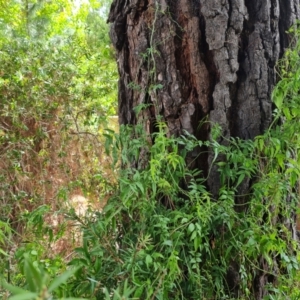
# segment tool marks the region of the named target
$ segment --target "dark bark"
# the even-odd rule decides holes
[[[108,20],[111,24],[111,39],[117,51],[118,67],[120,76],[119,85],[119,119],[121,124],[135,124],[143,120],[146,132],[155,132],[155,123],[160,114],[168,125],[170,134],[179,135],[185,130],[203,140],[211,138],[208,124],[199,128],[199,124],[205,117],[213,123],[220,123],[224,138],[237,137],[248,139],[260,134],[269,126],[272,116],[271,92],[276,82],[275,64],[289,44],[289,39],[286,32],[299,15],[299,0],[124,0],[114,0],[111,9]],[[201,168],[206,176],[213,158],[211,154],[199,155],[195,153],[191,156],[198,157],[192,167]],[[216,169],[212,168],[208,181],[208,186],[212,194],[217,196],[220,185]],[[265,278],[263,273],[257,280],[257,299],[261,299],[264,295]],[[137,117],[133,111],[134,106],[148,103],[153,105]],[[162,84],[162,89],[151,90],[148,86]],[[132,82],[138,88],[132,90]],[[243,184],[247,188],[248,182]]]

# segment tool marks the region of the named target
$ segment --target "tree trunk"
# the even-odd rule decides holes
[[[271,92],[276,82],[275,64],[289,44],[289,39],[286,31],[299,16],[299,0],[113,0],[108,20],[111,24],[111,39],[117,51],[118,68],[120,77],[119,84],[119,124],[135,124],[143,122],[146,131],[152,133],[156,131],[155,124],[160,118],[167,123],[171,135],[179,135],[186,131],[194,135],[199,139],[206,140],[210,138],[209,123],[218,123],[222,129],[222,136],[226,138],[235,137],[250,139],[262,133],[270,124],[272,117]],[[200,168],[206,176],[213,158],[211,154],[192,153],[197,158],[193,163],[192,168]],[[220,184],[217,171],[212,167],[208,181],[208,187],[213,196],[218,194]],[[264,295],[264,277],[256,278],[258,289],[255,297],[260,300]],[[132,108],[144,104],[151,104],[137,116]],[[206,118],[210,121],[200,127],[199,123]]]

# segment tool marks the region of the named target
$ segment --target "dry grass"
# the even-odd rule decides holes
[[[99,133],[79,132],[70,126],[67,130],[61,120],[61,112],[56,111],[49,120],[38,121],[32,118],[23,121],[27,129],[21,130],[15,128],[6,120],[0,120],[0,125],[6,125],[6,131],[10,137],[18,135],[15,143],[4,143],[0,149],[0,168],[4,182],[0,183],[0,196],[2,204],[0,211],[0,216],[6,216],[12,227],[17,233],[14,238],[14,247],[22,241],[31,237],[33,232],[28,232],[26,225],[26,215],[42,205],[46,205],[50,208],[44,217],[45,224],[53,230],[54,236],[61,228],[61,224],[65,225],[65,234],[59,239],[54,241],[51,245],[49,253],[53,255],[58,253],[68,255],[79,241],[78,225],[75,221],[65,220],[66,212],[69,208],[73,208],[80,218],[89,208],[94,211],[102,209],[116,180],[115,173],[111,167],[111,159],[105,155],[103,147],[103,138]],[[111,129],[117,129],[117,123],[115,118],[111,118]]]

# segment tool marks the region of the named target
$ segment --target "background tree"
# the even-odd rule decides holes
[[[114,175],[107,167],[110,161],[104,154],[101,144],[103,128],[110,125],[110,117],[115,115],[116,97],[116,65],[113,59],[113,50],[110,44],[106,17],[98,12],[104,9],[98,1],[75,1],[63,0],[59,1],[29,0],[20,1],[0,1],[0,162],[0,273],[12,283],[26,288],[24,273],[24,253],[37,263],[43,265],[53,275],[51,268],[56,264],[65,269],[63,255],[73,249],[77,230],[65,230],[72,225],[64,216],[62,210],[68,211],[74,195],[86,196],[85,203],[80,204],[86,209],[90,205],[101,206],[100,193],[104,198],[112,187]],[[0,299],[8,299],[8,294],[0,286]],[[69,215],[76,218],[74,209]]]
[[[202,141],[214,140],[211,131],[211,124],[219,123],[220,135],[217,142],[226,147],[230,138],[252,139],[263,133],[269,126],[272,120],[272,109],[271,94],[277,79],[275,66],[289,44],[289,37],[286,32],[299,16],[299,0],[277,1],[256,0],[254,1],[222,0],[192,1],[187,0],[169,1],[143,0],[135,1],[115,0],[112,4],[108,20],[111,24],[111,39],[117,51],[118,68],[120,77],[119,84],[119,124],[132,125],[142,124],[145,132],[151,134],[159,132],[158,122],[164,121],[167,125],[166,135],[175,137],[187,133],[192,134]],[[207,178],[206,185],[216,201],[221,195],[221,180],[216,162],[224,160],[224,155],[219,156],[213,151],[207,151],[201,146],[188,153],[186,160],[189,164],[189,168],[202,170],[202,177]],[[264,258],[259,258],[259,270],[252,275],[255,299],[261,299],[267,294],[266,286],[275,281],[274,275],[276,267],[270,268]],[[238,188],[234,191],[236,210],[244,211],[249,198],[240,196],[248,193],[252,183],[246,175],[241,181]],[[227,274],[227,283],[234,291],[240,284],[234,283],[236,274],[241,271],[233,259]],[[143,151],[134,165],[140,170],[146,165],[142,162],[150,158]],[[272,222],[286,222],[278,219]],[[288,230],[294,230],[290,224]]]

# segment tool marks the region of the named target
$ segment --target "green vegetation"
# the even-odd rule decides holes
[[[112,127],[109,117],[115,115],[117,74],[113,50],[110,45],[104,11],[108,4],[92,1],[76,6],[69,0],[59,1],[1,1],[0,6],[0,143],[0,197],[1,201],[0,216],[0,274],[8,283],[31,291],[44,293],[44,287],[66,269],[77,241],[76,230],[71,230],[77,223],[75,213],[79,208],[69,203],[74,195],[80,195],[89,199],[90,209],[99,209],[112,188],[116,175],[110,171],[110,159],[104,155],[102,131],[108,126]],[[59,286],[59,290],[53,289],[55,296],[62,297],[69,293],[65,287]],[[4,286],[0,291],[0,299],[9,299],[9,290]],[[37,273],[32,275],[33,267],[42,267],[39,279]],[[30,284],[31,276],[35,282]]]
[[[118,134],[108,129],[115,111],[117,73],[105,23],[106,2],[91,1],[75,8],[69,0],[54,1],[12,1],[11,5],[1,4],[0,17],[0,92],[1,96],[0,111],[0,249],[1,299],[23,300],[42,299],[230,299],[229,295],[238,285],[243,288],[237,299],[251,299],[252,281],[262,267],[255,262],[262,261],[267,267],[271,285],[267,299],[300,299],[298,247],[287,228],[293,225],[277,223],[279,218],[291,220],[298,206],[300,169],[299,153],[300,145],[299,123],[300,119],[299,90],[300,58],[300,28],[292,31],[295,41],[278,66],[281,78],[273,92],[273,99],[276,106],[273,123],[269,130],[254,140],[229,139],[226,146],[217,143],[221,130],[214,123],[211,141],[200,141],[187,133],[179,137],[167,137],[167,127],[163,122],[159,123],[157,133],[147,136],[142,126],[121,126]],[[213,151],[220,174],[222,186],[217,199],[207,192],[206,181],[199,170],[189,170],[186,157],[196,146]],[[79,194],[91,200],[87,209],[82,214],[75,205],[66,205],[73,196]],[[239,187],[246,181],[252,181],[252,189],[245,195],[239,195]],[[239,207],[236,203],[236,194],[243,199]],[[143,107],[137,107],[135,112],[139,114]],[[148,145],[151,139],[156,140],[153,146]],[[75,226],[80,227],[81,232],[74,230]]]

